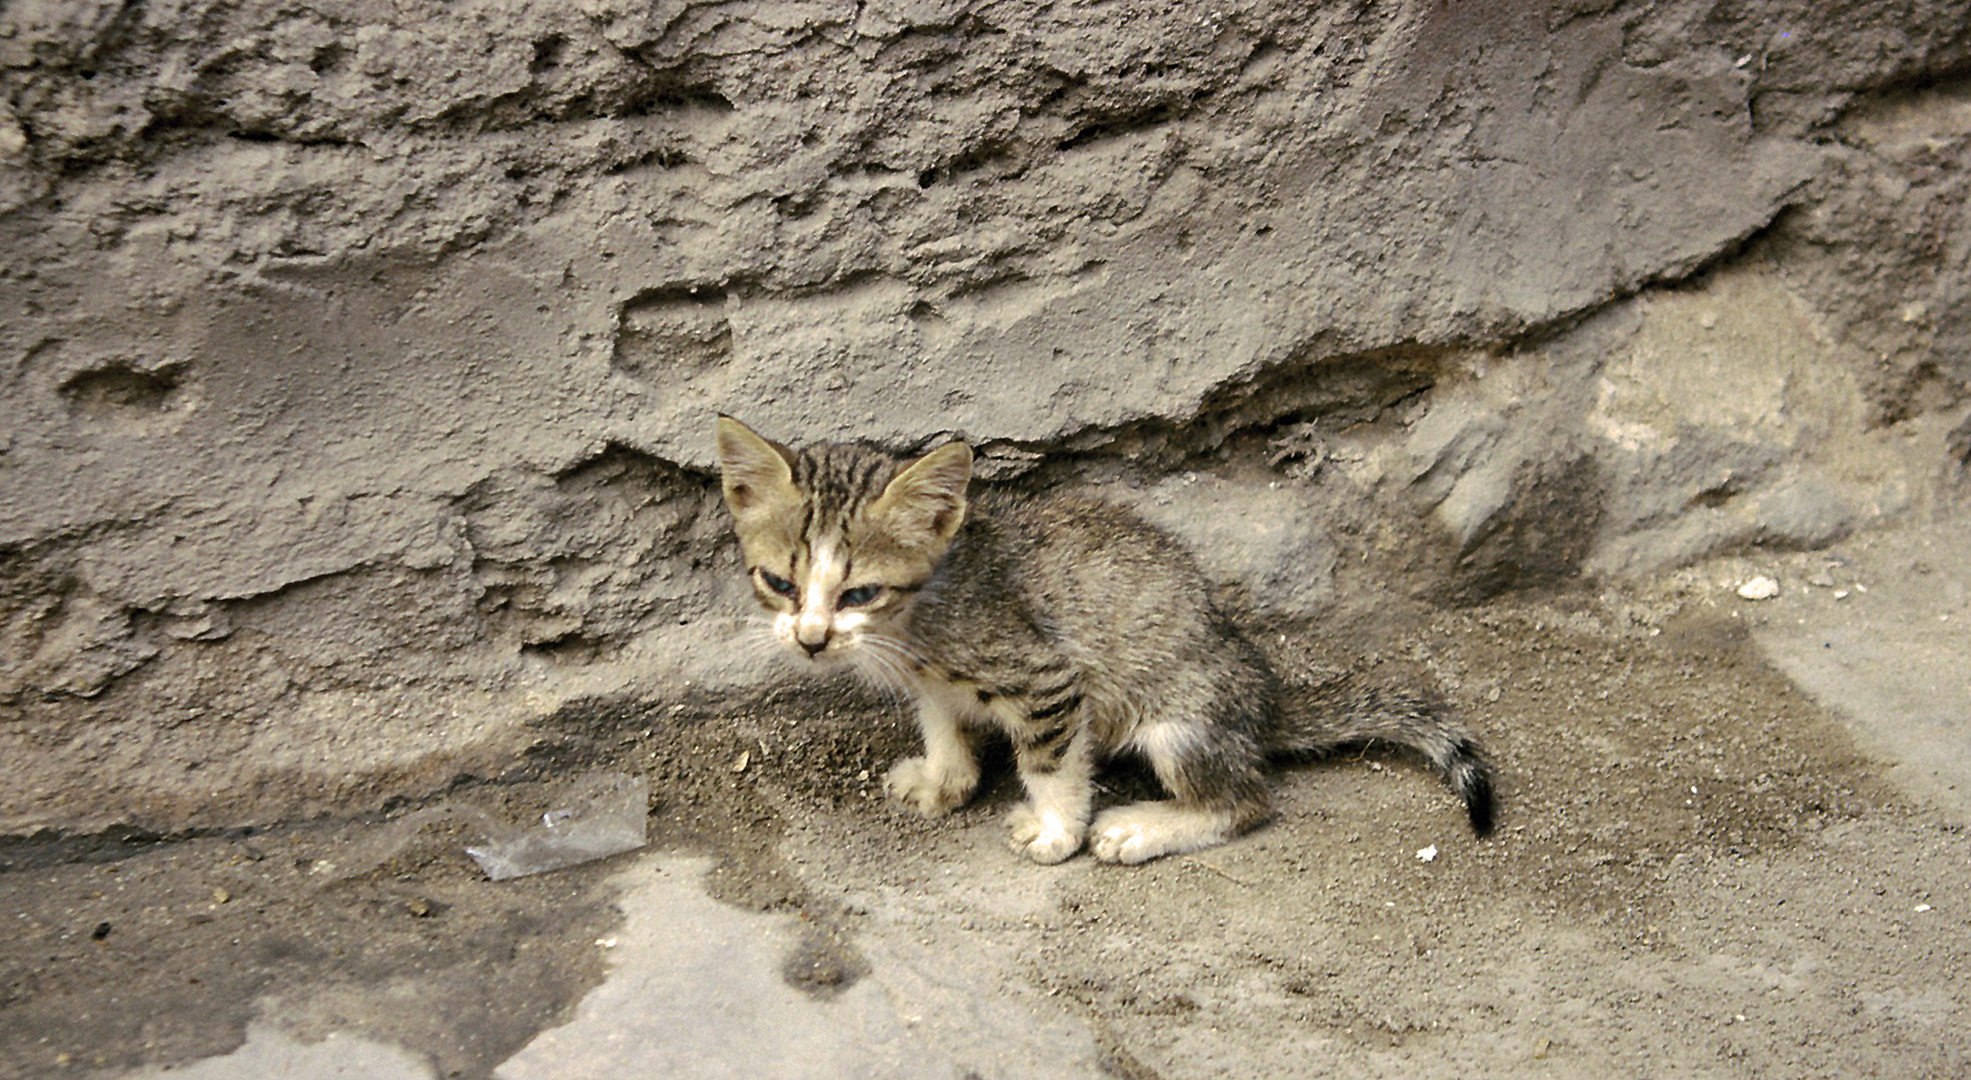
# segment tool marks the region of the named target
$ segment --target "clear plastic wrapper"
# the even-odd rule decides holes
[[[494,881],[556,870],[642,847],[647,841],[648,782],[645,777],[609,772],[593,772],[576,780],[536,824],[523,828],[493,825],[485,842],[467,847],[466,852]]]

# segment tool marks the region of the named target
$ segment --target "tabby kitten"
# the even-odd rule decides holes
[[[1471,740],[1416,699],[1345,680],[1316,687],[1284,687],[1259,652],[1212,604],[1210,584],[1180,543],[1121,507],[1073,496],[1022,497],[994,492],[967,499],[973,454],[964,443],[951,442],[906,462],[861,445],[823,444],[795,452],[723,415],[716,430],[724,491],[755,592],[773,618],[773,634],[805,665],[849,665],[873,681],[906,691],[916,702],[925,753],[896,763],[884,781],[888,795],[924,815],[943,815],[965,802],[980,783],[975,740],[988,731],[1009,736],[1028,798],[1011,817],[1013,846],[1037,863],[1059,863],[1090,843],[1097,859],[1128,864],[1219,844],[1270,816],[1266,768],[1273,758],[1318,755],[1349,745],[1385,743],[1415,748],[1441,770],[1462,798],[1474,832],[1489,833],[1495,810],[1490,772]],[[1170,797],[1093,812],[1093,771],[1105,758],[1140,754]]]

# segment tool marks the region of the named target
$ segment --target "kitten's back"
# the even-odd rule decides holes
[[[1102,741],[1112,747],[1129,743],[1134,717],[1176,713],[1253,732],[1271,721],[1274,698],[1272,674],[1251,644],[1221,616],[1211,599],[1213,587],[1184,545],[1126,508],[1077,494],[1022,496],[993,493],[974,499],[973,518],[947,555],[942,569],[952,589],[949,600],[918,616],[955,625],[919,627],[951,641],[985,612],[1031,621],[1080,671]]]

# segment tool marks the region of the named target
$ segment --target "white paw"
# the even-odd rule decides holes
[[[1051,816],[1038,813],[1030,804],[1023,803],[1015,808],[1008,818],[1010,847],[1038,864],[1049,865],[1061,862],[1073,855],[1081,848],[1083,840],[1081,830]]]
[[[925,757],[911,757],[900,761],[890,769],[885,778],[885,790],[888,797],[928,817],[940,816],[948,813],[966,801],[975,790],[979,777],[976,771],[935,769]]]
[[[1147,861],[1163,853],[1163,847],[1155,832],[1147,823],[1131,821],[1111,821],[1097,824],[1092,852],[1098,860],[1109,863],[1136,864]]]

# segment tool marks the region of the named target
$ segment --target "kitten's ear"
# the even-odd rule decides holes
[[[721,466],[724,497],[735,518],[742,518],[765,505],[799,501],[800,495],[792,480],[793,451],[764,438],[730,416],[720,415],[717,422],[717,447]]]
[[[911,464],[891,480],[872,508],[875,512],[888,518],[895,529],[927,531],[940,544],[948,543],[963,522],[966,506],[965,496],[971,473],[973,458],[970,448],[962,442],[952,442],[936,448]]]

